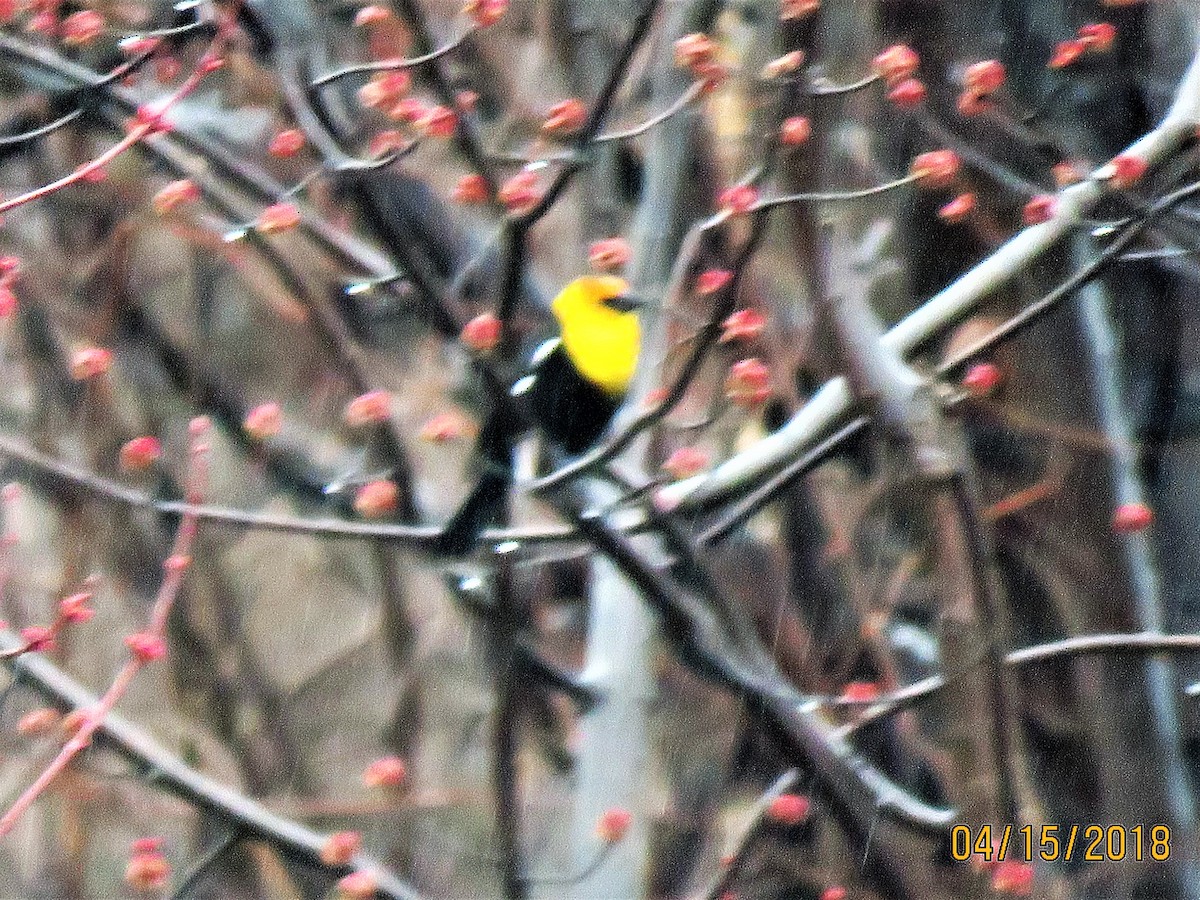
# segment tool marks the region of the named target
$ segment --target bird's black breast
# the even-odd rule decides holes
[[[531,374],[513,386],[513,394],[524,401],[531,416],[548,437],[569,453],[578,454],[589,448],[599,440],[619,406],[620,398],[612,396],[579,374],[559,340],[555,339],[543,345],[534,356]]]

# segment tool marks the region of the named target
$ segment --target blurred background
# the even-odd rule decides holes
[[[955,476],[931,471],[872,385],[851,320],[884,331],[939,294],[1038,217],[1029,204],[1087,176],[1156,125],[1177,98],[1200,111],[1200,88],[1184,77],[1197,49],[1197,6],[1189,0],[824,0],[820,3],[594,0],[444,2],[38,3],[0,5],[0,191],[13,199],[76,170],[121,140],[138,108],[180,88],[219,34],[225,64],[169,109],[170,129],[143,139],[88,178],[4,213],[0,245],[15,306],[0,321],[0,459],[21,492],[7,503],[3,616],[14,631],[54,621],[59,599],[88,587],[96,613],[33,660],[14,656],[0,695],[0,793],[8,806],[60,750],[61,727],[32,728],[28,712],[69,706],[58,672],[100,695],[129,655],[123,637],[144,627],[185,497],[189,419],[211,416],[207,513],[168,627],[168,657],[140,672],[117,709],[176,761],[307,831],[289,844],[189,795],[111,734],[82,754],[0,842],[0,894],[16,897],[115,897],[139,892],[127,876],[131,841],[159,834],[172,879],[154,891],[197,897],[325,897],[351,869],[316,858],[324,834],[355,830],[370,858],[428,898],[520,897],[923,898],[1020,894],[1053,897],[1194,897],[1196,872],[1194,646],[1156,657],[1126,645],[1005,667],[1004,652],[1088,634],[1192,634],[1200,617],[1195,289],[1199,207],[1184,198],[1160,215],[1152,204],[1197,178],[1192,134],[1154,152],[1149,172],[1081,207],[1064,235],[906,347],[912,370],[925,377]],[[555,324],[548,303],[608,238],[624,238],[624,276],[649,304],[636,383],[613,430],[679,384],[675,407],[561,494],[520,489],[562,463],[534,431],[521,442],[505,517],[468,554],[438,554],[431,538],[479,478],[478,430]],[[756,501],[750,478],[710,502],[673,511],[650,501],[661,485],[738,460],[799,415],[828,379],[848,374],[867,425]],[[1039,861],[1032,868],[953,860],[950,823],[1169,824],[1170,860]],[[754,185],[760,197],[864,190],[905,177],[918,153],[951,149],[962,165],[948,182],[728,214],[727,186]],[[1108,251],[1106,266],[1034,325],[961,366],[955,356]],[[339,67],[441,50],[402,86]],[[863,725],[874,699],[946,672],[943,689]],[[566,98],[610,108],[594,130],[544,127]],[[498,309],[507,338],[492,354],[473,352],[459,330]],[[899,44],[918,55],[917,87],[879,76],[878,53]],[[766,401],[744,404],[728,389],[731,366],[761,361]],[[161,440],[162,457],[136,472],[121,464],[122,446],[144,434]],[[370,763],[394,754],[407,770],[397,791],[363,784]],[[677,63],[676,40],[698,32],[714,41],[704,69]],[[972,94],[967,67],[991,59],[1005,67],[1002,89]],[[346,407],[367,392],[386,391],[387,417],[364,425]],[[396,503],[355,508],[366,483],[395,483]],[[80,378],[81,351],[110,350],[107,372]],[[544,190],[561,186],[532,216],[514,193]],[[758,314],[744,335],[719,327],[735,309]],[[614,809],[632,816],[617,838],[595,828]],[[178,205],[159,192],[182,179],[199,195]],[[1118,255],[1107,243],[1132,222],[1146,226]],[[780,143],[780,125],[799,116],[812,133]],[[601,509],[602,535],[578,533],[586,509]],[[428,116],[437,106],[456,112],[449,137]],[[730,272],[715,291],[701,277]]]

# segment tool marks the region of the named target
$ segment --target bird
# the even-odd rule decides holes
[[[529,373],[512,387],[512,396],[522,402],[543,433],[567,453],[578,454],[592,446],[601,437],[622,402],[635,373],[640,350],[641,327],[636,311],[643,304],[629,294],[627,282],[617,276],[579,276],[562,289],[550,304],[559,328],[559,335],[544,342],[532,356]]]
[[[635,374],[641,347],[641,325],[637,311],[645,304],[630,293],[627,281],[614,275],[584,275],[571,280],[550,303],[559,333],[540,344],[529,361],[528,372],[511,386],[510,395],[526,422],[515,421],[504,407],[492,412],[481,429],[476,447],[482,468],[478,483],[446,525],[435,544],[435,550],[446,555],[462,555],[474,545],[481,531],[496,520],[503,508],[512,480],[513,450],[516,439],[532,425],[561,451],[574,457],[597,445],[623,401]]]

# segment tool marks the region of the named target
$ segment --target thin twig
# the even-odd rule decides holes
[[[406,58],[389,59],[376,62],[348,65],[316,78],[311,83],[312,87],[319,88],[351,75],[357,74],[396,71],[411,68],[433,62],[453,51],[478,30],[476,26],[471,26],[460,35],[442,46],[422,55]]]
[[[114,680],[52,762],[0,819],[0,838],[8,834],[22,815],[79,753],[89,746],[93,735],[126,692],[137,674],[152,659],[134,652]],[[190,562],[190,555],[199,524],[194,516],[185,515],[180,521],[172,549],[164,567],[165,573],[151,611],[145,634],[160,641],[165,640],[167,620]],[[205,443],[207,424],[197,422],[192,425],[192,445],[190,449],[189,497],[200,497],[207,482],[206,461],[207,447]]]
[[[672,104],[664,110],[640,124],[626,129],[607,132],[598,135],[593,139],[592,144],[598,144],[629,139],[644,134],[659,124],[666,121],[684,109],[698,98],[703,95],[705,84],[699,80],[692,83],[687,90]]]
[[[789,791],[799,780],[799,772],[795,769],[789,769],[777,778],[758,799],[751,813],[749,821],[736,841],[730,854],[728,863],[723,865],[721,870],[700,895],[707,900],[720,900],[731,887],[745,856],[762,830],[767,812],[775,800]]]

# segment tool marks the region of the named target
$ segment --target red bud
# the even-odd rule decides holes
[[[1154,521],[1154,514],[1150,507],[1143,503],[1126,503],[1118,506],[1112,515],[1111,526],[1113,531],[1119,534],[1134,534],[1146,529]]]

